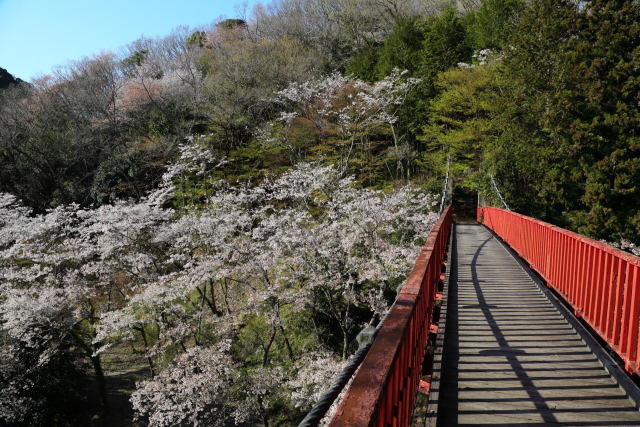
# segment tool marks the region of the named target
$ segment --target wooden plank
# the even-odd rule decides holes
[[[443,347],[439,364],[441,377],[434,391],[439,399],[437,425],[546,425],[550,424],[589,425],[640,425],[640,413],[573,328],[549,301],[518,263],[485,228],[474,225],[457,225],[452,255],[458,256],[450,274],[456,279],[449,284],[446,332],[440,343]]]

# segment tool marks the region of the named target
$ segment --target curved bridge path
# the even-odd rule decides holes
[[[442,345],[436,352],[434,378],[429,399],[438,409],[427,422],[431,425],[447,426],[458,425],[548,425],[607,426],[640,425],[640,415],[634,403],[606,370],[578,333],[507,249],[485,227],[478,225],[456,225],[454,234],[451,274],[441,322],[444,333],[439,337]]]

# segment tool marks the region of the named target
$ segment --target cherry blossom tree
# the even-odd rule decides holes
[[[9,353],[15,344],[30,351],[39,366],[44,366],[74,345],[93,366],[103,397],[106,390],[101,355],[111,347],[133,346],[149,364],[149,379],[139,382],[131,400],[138,417],[155,426],[269,422],[276,408],[288,405],[302,412],[328,386],[352,350],[357,331],[382,317],[393,301],[398,284],[404,279],[437,216],[432,210],[437,200],[409,185],[390,192],[360,188],[353,177],[345,177],[340,166],[304,162],[278,177],[271,177],[256,185],[228,183],[214,179],[213,171],[227,161],[208,150],[200,138],[188,138],[180,149],[179,161],[169,167],[159,188],[138,202],[122,201],[92,209],[82,209],[76,205],[62,206],[41,215],[34,215],[10,195],[0,194],[0,324],[1,352]],[[4,398],[16,403],[28,398],[28,386],[9,379],[3,384]],[[16,378],[26,367],[2,365],[0,378]],[[195,193],[184,190],[191,185],[201,189]],[[326,369],[314,372],[311,367],[320,365]]]
[[[191,348],[178,356],[171,366],[152,379],[139,383],[136,391],[132,394],[131,401],[138,417],[145,417],[151,426],[197,425],[218,426],[228,425],[232,414],[224,404],[226,400],[224,397],[238,378],[238,373],[235,367],[235,363],[230,355],[231,343],[223,340],[217,346],[208,348],[198,347]]]
[[[292,83],[287,89],[277,92],[275,100],[286,108],[277,119],[263,127],[257,136],[264,144],[281,146],[288,150],[292,159],[296,161],[302,160],[305,154],[302,146],[297,142],[295,129],[301,126],[311,134],[328,141],[337,138],[339,142],[335,142],[337,153],[336,163],[343,174],[347,171],[358,148],[370,150],[370,136],[382,129],[387,129],[390,133],[393,145],[392,156],[397,159],[397,177],[404,177],[401,152],[407,151],[396,131],[397,110],[410,90],[419,83],[420,79],[406,77],[407,72],[394,69],[390,75],[376,83],[370,84],[360,80],[344,76],[337,72],[325,77],[300,83]]]

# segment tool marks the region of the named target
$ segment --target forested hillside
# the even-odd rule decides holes
[[[221,20],[202,28],[179,27],[164,38],[135,40],[121,51],[82,58],[28,84],[19,81],[0,90],[0,425],[293,425],[299,422],[357,348],[357,333],[382,319],[437,216],[444,177],[449,167],[455,187],[502,208],[501,196],[511,209],[632,249],[640,235],[640,3],[627,1],[509,0],[428,1],[408,0],[273,0],[241,18]]]

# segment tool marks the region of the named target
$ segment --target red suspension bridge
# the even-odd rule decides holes
[[[640,372],[640,259],[602,243],[517,213],[491,207],[478,208],[476,224],[453,224],[451,207],[447,207],[430,234],[413,269],[342,398],[329,425],[336,426],[477,425],[640,425],[640,414],[637,410],[640,393],[634,380]]]

